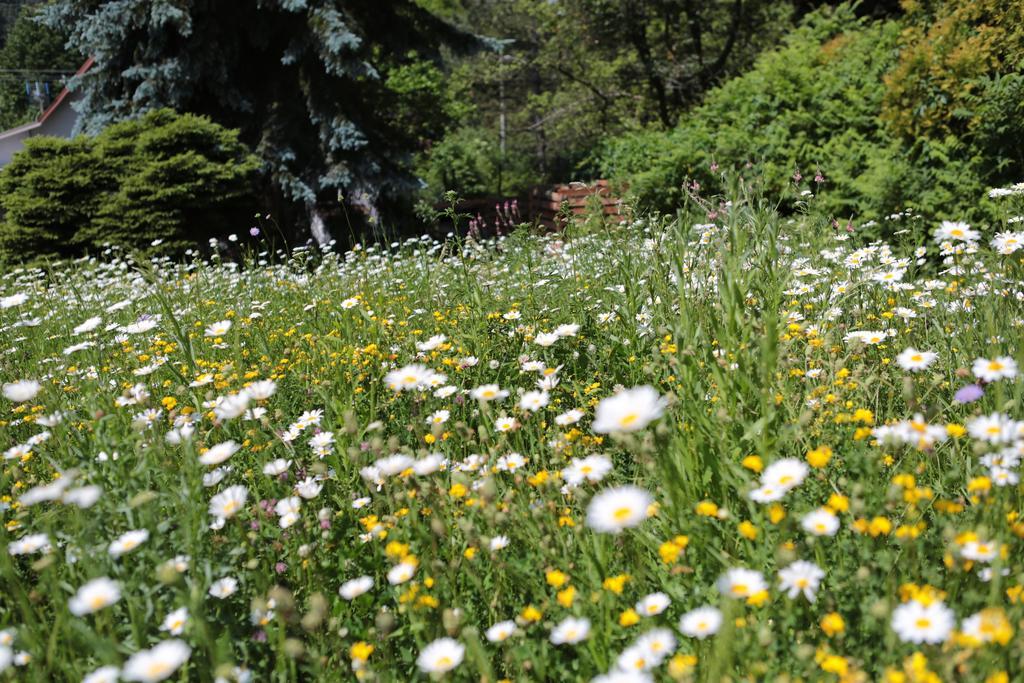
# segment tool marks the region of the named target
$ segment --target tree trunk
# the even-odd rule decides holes
[[[318,207],[316,201],[311,201],[306,204],[310,225],[310,232],[313,238],[317,243],[321,247],[331,242],[333,238],[325,223],[323,216]]]

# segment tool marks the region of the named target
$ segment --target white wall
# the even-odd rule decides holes
[[[24,141],[29,136],[30,130],[25,132],[10,136],[0,139],[0,168],[9,163],[13,154],[21,149]]]
[[[40,127],[31,133],[34,135],[43,135],[70,138],[74,126],[78,119],[78,114],[71,105],[80,98],[74,93],[70,93],[60,105]]]
[[[14,153],[22,149],[25,140],[32,136],[44,135],[69,138],[78,118],[78,113],[70,105],[79,98],[74,92],[64,99],[56,110],[40,125],[32,127],[26,126],[26,130],[4,137],[0,139],[0,168],[9,163]]]

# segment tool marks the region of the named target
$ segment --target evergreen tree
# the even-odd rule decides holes
[[[71,244],[78,229],[89,222],[101,204],[101,190],[108,182],[107,170],[93,152],[90,138],[82,137],[71,140],[46,136],[28,138],[24,147],[0,173],[0,212],[4,219],[0,224],[0,260],[16,260],[40,256],[70,256],[75,254]]]
[[[469,49],[480,41],[451,27],[412,0],[192,0],[188,2],[165,0],[55,0],[45,11],[49,26],[71,35],[72,46],[96,58],[96,66],[75,85],[83,92],[81,125],[87,133],[161,107],[208,115],[218,123],[241,131],[242,140],[254,148],[263,161],[264,171],[286,198],[306,205],[315,237],[323,242],[322,216],[340,197],[372,218],[380,206],[393,206],[416,186],[409,161],[441,114],[417,93],[395,85],[394,74],[424,62],[440,64],[442,45]]]

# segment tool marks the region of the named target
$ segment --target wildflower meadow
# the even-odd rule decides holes
[[[676,681],[1012,681],[1024,677],[1024,523],[1019,468],[1024,452],[1024,348],[1023,189],[993,190],[1004,217],[988,225],[923,220],[909,212],[866,224],[834,225],[811,210],[783,216],[755,192],[687,202],[675,215],[578,222],[546,236],[523,229],[494,238],[425,237],[349,250],[278,249],[261,234],[184,263],[112,250],[55,269],[9,269],[0,279],[0,501],[0,680],[51,681]]]

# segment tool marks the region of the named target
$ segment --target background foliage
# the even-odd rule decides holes
[[[602,171],[629,183],[644,205],[667,210],[677,204],[687,182],[717,183],[712,164],[755,167],[775,194],[793,185],[797,174],[810,179],[822,172],[825,182],[795,185],[820,194],[820,207],[838,216],[880,218],[908,208],[932,218],[986,217],[986,206],[973,200],[988,188],[1020,180],[1024,157],[1022,108],[1024,47],[1020,40],[1019,4],[949,1],[929,4],[905,3],[903,17],[885,20],[857,18],[851,5],[823,9],[807,17],[779,49],[763,54],[752,70],[710,92],[702,105],[670,132],[649,129],[609,141],[602,157]]]
[[[75,72],[85,59],[76,52],[65,48],[66,36],[39,23],[38,18],[41,8],[37,5],[24,5],[17,17],[7,28],[0,26],[0,33],[3,37],[0,43],[0,130],[4,130],[31,120],[40,113],[40,105],[32,100],[26,93],[26,85],[34,91],[37,81],[43,88],[48,83],[51,97],[55,97],[63,86],[66,79],[60,72]]]
[[[596,172],[593,153],[599,141],[637,127],[669,128],[713,85],[748,68],[760,51],[777,43],[801,10],[792,2],[762,2],[695,3],[678,0],[570,0],[554,3],[525,0],[434,0],[428,5],[452,22],[500,39],[501,47],[450,60],[452,74],[447,86],[450,98],[466,104],[445,135],[421,155],[417,169],[428,184],[427,193],[436,198],[449,188],[462,193],[514,193],[534,184],[563,181]]]
[[[71,64],[83,53],[98,57],[99,66],[73,85],[83,91],[83,129],[90,134],[162,107],[204,115],[237,133],[259,159],[261,191],[253,209],[273,213],[297,242],[308,237],[316,220],[325,222],[317,237],[380,238],[422,230],[410,211],[415,202],[433,211],[446,191],[495,199],[516,195],[533,186],[606,177],[629,191],[640,209],[674,210],[693,183],[718,192],[726,168],[757,179],[790,210],[813,192],[819,210],[838,219],[880,219],[909,210],[928,218],[988,219],[992,205],[974,199],[991,187],[1008,185],[1024,177],[1024,13],[1020,2],[950,0],[857,3],[745,0],[698,4],[687,0],[408,0],[384,5],[358,0],[189,5],[186,9],[157,0],[99,3],[88,0],[54,0],[44,8],[45,28],[22,16],[0,54],[5,64]],[[0,93],[0,117],[12,123],[29,115],[20,82],[18,92]],[[73,167],[76,146],[53,143],[51,152]],[[139,218],[127,214],[108,218],[112,230]]]

